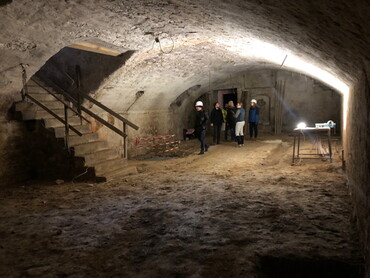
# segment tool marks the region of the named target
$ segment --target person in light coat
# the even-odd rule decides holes
[[[236,105],[237,110],[235,115],[236,121],[235,133],[237,141],[238,146],[241,147],[244,145],[244,131],[243,133],[245,122],[245,110],[242,106],[242,103],[237,103],[237,107]]]

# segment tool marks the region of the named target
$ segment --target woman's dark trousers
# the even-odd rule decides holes
[[[214,123],[213,130],[213,144],[220,144],[221,129],[221,125],[215,125]]]
[[[254,134],[254,139],[255,138],[257,138],[258,134],[258,124],[254,122],[250,122],[249,124],[249,128],[250,138],[252,138]]]

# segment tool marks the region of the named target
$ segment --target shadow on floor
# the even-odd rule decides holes
[[[360,264],[354,264],[323,258],[317,258],[313,259],[294,257],[279,257],[265,256],[261,258],[258,270],[258,278],[298,278],[342,278],[360,278],[364,276],[363,266]]]

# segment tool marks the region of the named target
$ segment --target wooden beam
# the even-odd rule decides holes
[[[123,53],[121,53],[121,52],[107,48],[107,47],[100,46],[92,43],[86,42],[83,42],[79,43],[75,43],[69,46],[68,47],[82,50],[97,53],[112,56],[117,56]]]

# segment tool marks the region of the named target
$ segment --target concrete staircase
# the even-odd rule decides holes
[[[91,131],[89,123],[83,120],[82,123],[79,117],[69,110],[68,115],[69,124],[82,133],[82,137],[76,134],[70,129],[69,142],[69,147],[74,149],[74,158],[84,164],[85,170],[88,168],[99,181],[104,181],[114,176],[121,171],[127,166],[127,160],[123,158],[118,150],[109,147],[106,141],[100,140],[98,134]],[[64,124],[55,118],[41,107],[26,98],[26,100],[15,104],[16,111],[21,112],[23,121],[34,120],[38,120],[43,121],[45,128],[53,130],[56,138],[65,140],[65,128]],[[35,82],[31,79],[27,84],[28,94],[48,108],[64,120],[64,105]],[[62,95],[55,93],[54,89],[50,87],[44,87],[48,90],[52,92],[61,99],[64,99]]]

